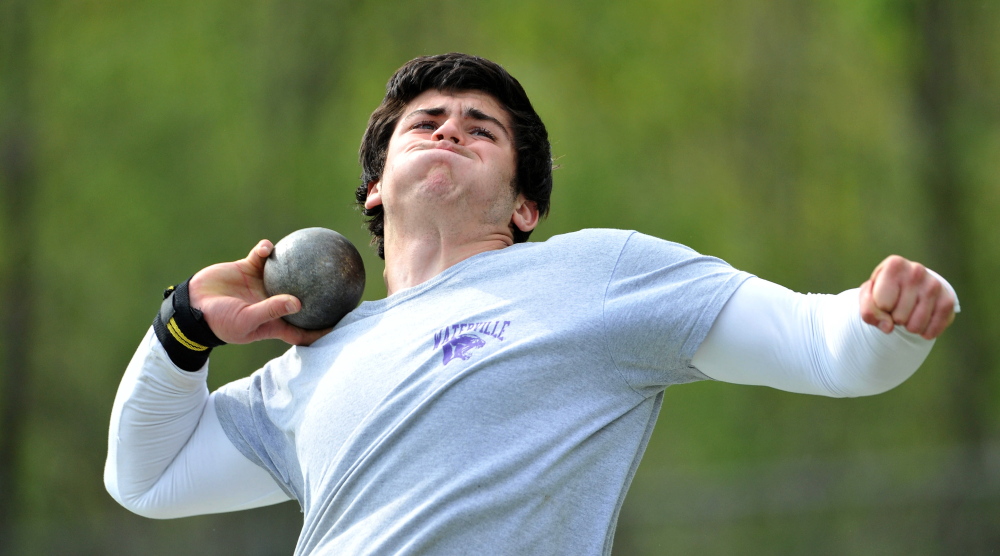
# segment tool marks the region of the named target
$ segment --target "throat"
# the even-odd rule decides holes
[[[417,237],[407,235],[407,240],[393,239],[386,229],[384,278],[389,295],[422,284],[455,265],[477,254],[504,248],[513,244],[511,234],[495,233],[459,241],[439,234],[427,234]]]

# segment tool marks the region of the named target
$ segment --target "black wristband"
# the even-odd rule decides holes
[[[201,311],[189,304],[188,280],[177,286],[168,288],[164,292],[164,300],[154,320],[153,327],[156,335],[173,363],[185,371],[197,371],[206,363],[212,348],[226,344],[212,332]]]

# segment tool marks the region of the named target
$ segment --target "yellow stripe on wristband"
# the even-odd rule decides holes
[[[171,318],[167,325],[167,329],[176,340],[185,347],[193,351],[204,351],[208,349],[208,347],[195,342],[186,337],[181,331],[173,318]]]

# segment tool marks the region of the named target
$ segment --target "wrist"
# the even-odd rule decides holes
[[[197,371],[206,363],[213,348],[225,344],[212,331],[200,310],[192,306],[189,295],[189,280],[175,287],[168,288],[164,293],[164,300],[154,320],[153,326],[157,337],[174,364],[186,371]]]

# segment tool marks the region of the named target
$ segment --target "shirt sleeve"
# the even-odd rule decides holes
[[[861,321],[858,302],[859,289],[852,289],[837,295],[801,294],[759,278],[754,278],[744,283],[731,297],[695,355],[692,364],[707,376],[717,380],[741,384],[769,386],[786,391],[840,397],[871,395],[887,391],[909,378],[923,362],[934,343],[897,326],[889,335]]]
[[[634,391],[646,396],[656,395],[669,385],[701,380],[708,378],[691,365],[692,358],[728,299],[751,275],[737,270],[718,258],[702,255],[685,246],[633,232],[625,243],[608,284],[604,302],[604,320],[609,352],[619,371]]]
[[[104,476],[106,488],[113,498],[129,510],[146,517],[167,518],[240,510],[286,501],[290,498],[265,471],[242,455],[227,438],[219,422],[215,408],[214,395],[210,396],[206,387],[207,365],[196,372],[186,372],[174,366],[151,330],[146,335],[128,366],[116,396],[111,419],[108,454]]]

